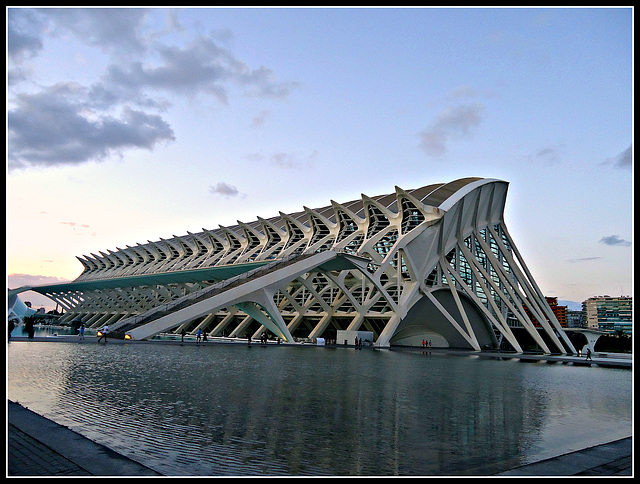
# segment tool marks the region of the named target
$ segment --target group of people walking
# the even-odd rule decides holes
[[[196,342],[198,343],[202,341],[202,342],[206,342],[207,340],[207,333],[202,331],[201,329],[198,329],[196,333]]]

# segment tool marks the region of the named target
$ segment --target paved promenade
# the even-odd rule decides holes
[[[523,477],[528,476],[632,476],[632,437],[588,448],[526,465],[500,473],[499,476]]]
[[[161,475],[141,464],[119,454],[39,415],[13,402],[8,401],[8,476],[158,476]],[[585,449],[520,467],[498,474],[504,476],[632,476],[632,439],[628,438],[606,444]]]
[[[96,443],[65,427],[43,417],[13,402],[8,401],[8,446],[7,450],[8,464],[8,476],[155,476],[159,474],[141,464],[121,455],[106,447]]]

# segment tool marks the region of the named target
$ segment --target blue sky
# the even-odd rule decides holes
[[[632,294],[633,9],[629,8],[548,9],[386,8],[362,9],[232,9],[7,9],[7,269],[9,287],[74,279],[82,270],[76,256],[227,225],[325,205],[383,193],[472,176],[503,179],[510,183],[504,221],[545,295],[578,302],[594,295]]]

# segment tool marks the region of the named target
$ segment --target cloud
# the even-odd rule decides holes
[[[601,164],[605,165],[612,166],[615,168],[624,169],[631,169],[633,156],[632,149],[632,144],[629,147],[614,157],[608,159]]]
[[[317,150],[313,150],[309,155],[304,155],[293,153],[281,152],[277,152],[270,155],[266,156],[259,152],[254,153],[247,155],[247,159],[256,162],[262,162],[266,159],[272,165],[278,168],[287,170],[294,169],[304,169],[311,168],[317,160],[318,154]]]
[[[209,193],[222,196],[226,198],[243,197],[243,196],[235,186],[228,184],[224,182],[218,182],[217,184],[209,187]]]
[[[169,32],[182,32],[182,39],[186,36],[174,10],[101,8],[97,9],[8,9],[8,55],[10,62],[8,73],[8,170],[34,166],[49,167],[61,164],[75,164],[103,160],[113,155],[122,157],[126,149],[153,149],[158,143],[176,140],[173,129],[165,117],[169,107],[181,100],[202,96],[227,104],[233,92],[246,96],[269,98],[286,98],[296,86],[295,82],[278,82],[273,71],[264,65],[253,69],[212,37],[200,37],[170,45],[163,42],[163,36]],[[107,54],[105,67],[95,71],[95,81],[82,85],[66,81],[46,87],[32,78],[28,62],[42,53],[50,38],[80,43]],[[153,24],[149,16],[165,15],[166,21]]]
[[[136,8],[129,9],[109,8],[68,8],[60,9],[53,8],[38,10],[50,21],[51,35],[64,35],[70,32],[78,39],[89,45],[95,46],[109,52],[115,52],[119,55],[138,55],[146,51],[148,42],[143,35],[145,19],[151,10]]]
[[[547,147],[539,150],[535,153],[534,158],[536,161],[540,161],[544,163],[550,164],[555,163],[559,161],[559,155],[560,153],[558,149],[554,147]]]
[[[257,115],[253,118],[251,126],[255,128],[263,126],[267,118],[270,116],[271,112],[268,110],[263,110]]]
[[[168,93],[186,95],[209,94],[215,96],[219,102],[228,103],[230,87],[234,86],[244,89],[246,95],[265,97],[287,97],[296,83],[277,82],[272,71],[264,67],[252,69],[226,49],[221,47],[209,38],[201,37],[182,47],[158,45],[155,49],[160,61],[154,63],[137,61],[126,64],[119,63],[110,65],[103,83],[108,86],[113,86],[113,92],[119,92],[122,97],[126,92],[128,98],[136,97],[145,90],[154,89]]]
[[[67,225],[72,226],[70,227],[90,228],[90,226],[86,224],[79,224],[75,222],[60,222],[60,224]]]
[[[25,274],[19,273],[7,274],[7,280],[9,288],[16,288],[29,285],[31,286],[61,283],[70,281],[67,279],[51,276]]]
[[[561,153],[561,149],[557,147],[553,146],[548,146],[541,148],[532,154],[524,154],[524,160],[529,163],[536,163],[546,165],[552,165],[558,163],[560,160]]]
[[[52,166],[62,164],[77,164],[92,160],[97,161],[114,154],[121,155],[123,150],[133,148],[152,149],[158,142],[174,140],[174,133],[170,126],[158,115],[135,110],[126,106],[122,107],[119,119],[92,108],[86,88],[71,84],[58,84],[34,94],[18,94],[8,112],[8,147],[9,169],[22,168],[29,166]]]
[[[83,236],[88,235],[94,237],[98,234],[94,231],[90,231],[91,227],[87,224],[83,224],[75,222],[60,222],[60,224],[69,226],[69,227],[73,228],[75,234],[79,236]]]
[[[444,154],[451,140],[468,137],[475,128],[481,124],[484,105],[479,103],[465,104],[452,107],[448,107],[441,112],[430,127],[420,133],[420,146],[425,150],[428,155],[437,156]]]
[[[610,246],[624,246],[624,247],[632,245],[630,241],[625,241],[627,240],[622,239],[617,235],[612,235],[610,236],[605,236],[601,238],[599,242]]]
[[[43,48],[43,42],[39,35],[43,28],[43,20],[37,10],[29,9],[16,9],[10,8],[7,12],[7,52],[9,59],[19,62],[37,55]]]
[[[304,169],[313,166],[318,154],[315,150],[309,155],[301,155],[286,153],[276,153],[271,156],[271,162],[279,168],[290,169]]]
[[[8,42],[7,51],[10,59],[17,62],[34,57],[42,51],[46,38],[61,38],[71,34],[79,41],[85,44],[97,47],[104,51],[121,55],[139,55],[145,51],[147,42],[143,35],[145,20],[150,10],[134,8],[130,9],[104,8],[9,8],[7,18],[7,34]]]
[[[602,257],[596,257],[598,256],[594,257],[588,257],[572,259],[569,259],[569,262],[573,262],[571,263],[578,262],[582,262],[598,260],[602,259]]]

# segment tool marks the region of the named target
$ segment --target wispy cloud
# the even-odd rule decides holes
[[[53,284],[70,281],[67,279],[51,276],[23,274],[18,273],[7,274],[7,280],[9,288],[16,288],[28,285],[38,285]],[[52,261],[43,261],[47,263]]]
[[[585,262],[599,260],[603,258],[601,257],[596,257],[587,257],[581,258],[569,259],[568,261],[572,263],[581,262]]]
[[[267,118],[270,116],[271,112],[268,110],[263,110],[257,115],[253,118],[251,126],[255,128],[263,126]]]
[[[60,224],[68,225],[75,228],[75,227],[86,228],[90,228],[90,226],[86,224],[81,224],[74,222],[60,222]]]
[[[558,162],[560,159],[560,151],[557,147],[549,146],[541,149],[537,151],[533,157],[534,161],[541,162],[547,164],[552,164]]]
[[[96,236],[98,234],[94,231],[91,231],[91,226],[87,224],[80,223],[69,221],[63,221],[59,224],[64,225],[71,227],[76,235],[83,236],[88,235],[92,236]]]
[[[441,111],[434,122],[426,129],[419,134],[420,138],[420,145],[425,152],[431,156],[439,156],[445,153],[448,149],[449,143],[455,139],[465,138],[469,136],[475,128],[481,124],[484,107],[483,103],[477,102],[475,103],[458,105],[448,107]]]
[[[546,145],[548,146],[543,146],[535,151],[523,155],[523,161],[533,164],[547,166],[556,164],[561,161],[563,151],[561,147],[552,145]]]
[[[232,185],[228,184],[224,182],[218,182],[218,183],[209,187],[209,193],[227,198],[243,197],[244,195],[239,192],[238,188]]]
[[[631,246],[631,242],[623,239],[618,236],[620,235],[611,235],[609,236],[605,236],[601,238],[599,242],[609,246]]]
[[[607,166],[611,166],[615,168],[622,169],[631,169],[632,165],[633,155],[632,148],[632,144],[629,147],[617,155],[604,161],[602,164]]]
[[[257,152],[247,155],[247,157],[250,161],[259,162],[267,161],[268,162],[275,167],[287,170],[301,170],[313,167],[318,157],[318,153],[317,150],[313,150],[310,154],[305,154],[282,152],[278,152],[266,155],[261,152]]]

